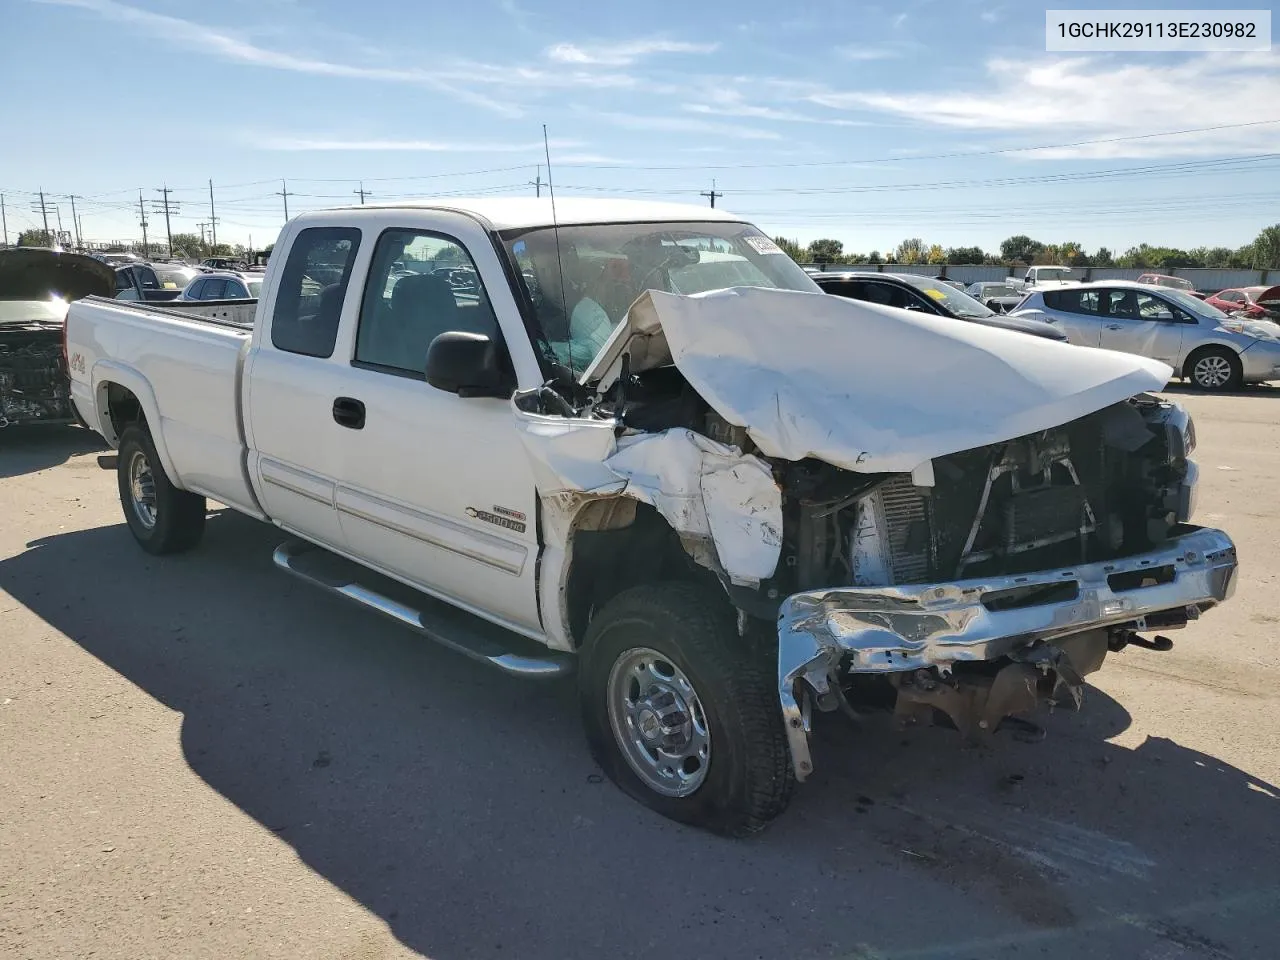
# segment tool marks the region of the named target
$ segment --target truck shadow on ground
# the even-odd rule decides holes
[[[95,657],[183,716],[181,744],[186,762],[209,786],[293,847],[303,862],[382,919],[404,944],[433,958],[492,957],[934,957],[1110,956],[1239,959],[1270,956],[1280,881],[1280,791],[1212,757],[1157,738],[1130,750],[1107,742],[1130,722],[1119,704],[1092,689],[1081,715],[1050,717],[1048,741],[1034,746],[1000,738],[991,748],[960,748],[953,733],[937,728],[896,733],[876,719],[860,732],[832,722],[819,729],[818,772],[772,829],[750,842],[723,841],[652,816],[601,779],[582,745],[571,683],[536,686],[505,678],[277,573],[269,561],[278,532],[228,512],[213,516],[200,551],[164,561],[142,554],[121,525],[47,537],[0,565],[0,586]],[[1258,701],[1256,713],[1274,712],[1274,701]]]
[[[19,476],[56,466],[77,455],[99,451],[105,452],[109,449],[101,437],[89,430],[73,425],[22,424],[0,430],[0,449],[6,454],[0,460],[0,478]]]
[[[1193,386],[1190,381],[1183,381],[1175,380],[1168,383],[1160,393],[1178,395],[1190,395],[1210,397],[1222,396],[1227,397],[1249,397],[1280,398],[1280,385],[1269,382],[1242,384],[1238,389],[1230,391],[1209,392]]]

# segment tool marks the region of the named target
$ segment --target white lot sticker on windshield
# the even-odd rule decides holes
[[[743,238],[757,253],[762,255],[777,254],[784,254],[783,250],[779,247],[770,239],[764,236],[749,235]]]

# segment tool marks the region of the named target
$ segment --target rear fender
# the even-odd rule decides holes
[[[147,423],[153,443],[165,473],[174,484],[181,487],[180,476],[176,469],[163,435],[162,422],[157,400],[149,382],[140,371],[117,361],[104,359],[95,362],[90,373],[94,400],[93,416],[95,424],[102,435],[113,448],[118,447],[119,443],[110,414],[108,400],[108,385],[115,384],[131,392],[137,399]]]

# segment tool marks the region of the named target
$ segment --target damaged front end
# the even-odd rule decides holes
[[[889,693],[904,720],[943,714],[967,737],[983,737],[1044,702],[1079,704],[1084,678],[1127,643],[1167,649],[1164,639],[1143,640],[1138,631],[1178,628],[1232,595],[1236,565],[1235,547],[1224,532],[1189,525],[1196,501],[1195,430],[1185,409],[1153,396],[1173,374],[1165,364],[1114,351],[1083,348],[822,295],[753,288],[732,288],[686,297],[650,291],[636,301],[589,368],[564,396],[546,387],[515,396],[515,415],[535,467],[550,547],[546,563],[572,566],[574,514],[587,499],[631,498],[654,507],[698,566],[718,577],[745,633],[751,623],[776,625],[778,694],[797,778],[813,771],[808,741],[813,711],[853,710],[867,685]],[[545,597],[544,612],[565,607],[566,588]]]
[[[1144,641],[1136,631],[1178,628],[1232,595],[1237,562],[1234,545],[1225,532],[1188,525],[1195,500],[1194,428],[1181,407],[1140,396],[1051,431],[933,461],[934,485],[917,487],[909,475],[890,475],[838,512],[822,540],[848,550],[827,569],[843,564],[849,586],[805,588],[785,598],[779,610],[779,693],[797,777],[803,780],[813,769],[807,741],[813,709],[834,710],[844,701],[844,690],[858,675],[880,675],[892,685],[898,718],[915,721],[941,712],[967,738],[981,738],[1043,704],[1080,704],[1084,677],[1100,668],[1107,653],[1131,642],[1166,650],[1168,641]],[[815,542],[804,502],[793,505],[795,548]],[[810,579],[823,562],[806,557]]]

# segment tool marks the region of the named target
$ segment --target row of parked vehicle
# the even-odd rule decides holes
[[[956,282],[910,274],[851,271],[813,273],[813,279],[823,291],[841,296],[1077,344],[1131,353],[1168,363],[1178,375],[1200,389],[1214,391],[1237,389],[1241,384],[1280,379],[1280,286],[1224,290],[1210,297],[1185,288],[1186,280],[1150,274],[1133,281],[1114,280],[1085,283],[1031,277],[1032,282],[981,282],[964,289]]]

